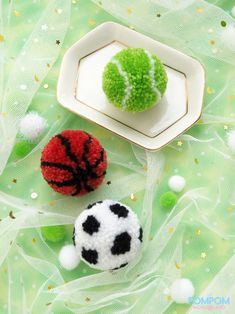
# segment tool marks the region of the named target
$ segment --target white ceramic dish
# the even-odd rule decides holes
[[[96,123],[138,145],[149,150],[156,150],[161,148],[190,127],[199,119],[202,108],[205,80],[205,74],[202,65],[196,60],[172,48],[162,44],[150,38],[121,25],[112,22],[108,22],[99,26],[87,34],[70,48],[66,53],[63,59],[58,84],[57,93],[58,101],[66,108]],[[114,54],[124,48],[129,47],[143,47],[153,53],[157,54],[164,64],[168,75],[168,84],[166,93],[161,102],[151,109],[141,113],[127,113],[120,110],[108,103],[102,88],[102,74],[104,67],[109,61]]]

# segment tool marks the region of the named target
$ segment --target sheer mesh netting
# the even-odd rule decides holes
[[[234,19],[229,13],[209,2],[194,0],[111,1],[63,0],[26,2],[13,0],[0,3],[0,33],[1,37],[0,80],[1,121],[0,138],[0,169],[2,173],[0,183],[0,291],[0,313],[144,313],[180,313],[197,311],[189,306],[177,306],[164,294],[164,290],[176,279],[182,276],[190,278],[194,284],[197,295],[225,295],[234,297],[234,244],[235,183],[233,173],[235,158],[227,144],[228,133],[234,128],[235,88],[235,48],[232,41],[235,37]],[[199,59],[206,69],[206,86],[202,117],[196,125],[165,148],[155,153],[146,152],[102,128],[91,123],[63,109],[56,101],[56,86],[61,59],[66,49],[98,24],[110,20],[120,22]],[[50,245],[41,235],[39,227],[49,225],[67,225],[66,242],[71,243],[73,224],[76,217],[87,204],[103,199],[120,200],[133,208],[140,218],[144,231],[143,250],[141,256],[127,267],[116,272],[98,272],[81,263],[77,269],[71,272],[64,271],[59,265],[57,255],[63,243]],[[104,184],[96,191],[81,198],[64,197],[53,192],[43,180],[40,171],[40,160],[41,150],[51,137],[66,128],[83,129],[98,137],[107,151],[109,166]],[[20,120],[27,111],[36,111],[46,119],[49,126],[44,135],[26,156],[17,159],[11,152],[15,144],[22,139],[17,133]],[[176,206],[170,211],[163,210],[159,203],[160,196],[168,190],[167,181],[172,174],[181,174],[187,181],[185,190],[179,196]],[[233,313],[232,305],[225,309],[226,313]],[[37,193],[37,199],[30,198],[33,192]]]

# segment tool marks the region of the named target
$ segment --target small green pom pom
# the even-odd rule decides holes
[[[16,143],[13,149],[13,154],[15,157],[22,158],[25,156],[32,150],[33,146],[33,145],[26,141],[22,141],[17,143]]]
[[[161,195],[160,200],[160,205],[165,208],[168,209],[169,209],[175,206],[175,205],[177,201],[177,197],[175,193],[169,191]]]
[[[62,241],[65,237],[66,233],[66,230],[64,226],[60,225],[56,226],[49,226],[41,227],[41,233],[45,240],[55,243]]]
[[[133,112],[142,112],[154,106],[161,98],[164,94],[166,90],[168,78],[164,66],[157,56],[141,48],[126,48],[117,53],[106,66],[103,73],[102,87],[110,103],[124,111]]]

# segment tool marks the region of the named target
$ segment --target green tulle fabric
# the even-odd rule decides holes
[[[223,32],[235,22],[231,14],[232,1],[161,0],[103,0],[99,1],[77,0],[51,0],[17,1],[0,1],[0,102],[1,106],[0,123],[0,219],[0,313],[149,313],[200,313],[192,305],[177,305],[163,292],[176,278],[185,277],[191,279],[195,287],[195,296],[230,296],[231,300],[235,297],[235,250],[235,184],[234,175],[235,159],[227,145],[227,135],[235,126],[235,52],[233,46],[223,40]],[[85,120],[63,109],[56,100],[56,87],[62,56],[69,47],[85,34],[99,24],[111,20],[124,24],[199,59],[204,65],[206,72],[206,86],[202,117],[198,123],[188,131],[159,152],[149,153],[135,146],[104,129]],[[133,208],[140,218],[144,231],[143,250],[141,256],[126,268],[113,272],[97,272],[81,262],[77,269],[71,272],[64,271],[58,264],[58,252],[64,243],[71,243],[73,223],[77,216],[88,203],[107,198],[120,200]],[[98,137],[107,151],[109,166],[105,182],[97,191],[81,198],[64,197],[53,192],[42,178],[39,165],[41,150],[50,137],[66,128],[83,129]],[[36,111],[47,119],[49,127],[43,136],[25,156],[19,157],[12,153],[15,144],[21,140],[17,133],[20,119],[30,110]],[[170,210],[162,208],[159,201],[162,194],[168,191],[167,181],[172,174],[182,174],[187,182],[185,190],[179,194],[176,205]],[[59,243],[46,242],[40,231],[40,226],[65,225],[66,239]],[[226,313],[233,313],[235,309],[233,304],[225,306]],[[37,198],[31,199],[32,192],[37,193]]]

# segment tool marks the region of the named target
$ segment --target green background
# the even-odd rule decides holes
[[[229,314],[233,312],[234,281],[235,271],[233,255],[235,251],[234,229],[235,215],[235,188],[234,171],[235,159],[227,145],[227,136],[234,126],[235,86],[234,69],[234,51],[230,51],[221,38],[221,20],[231,23],[232,19],[229,13],[234,1],[218,1],[215,7],[204,1],[195,1],[195,8],[205,8],[201,15],[194,9],[185,9],[180,18],[187,25],[193,21],[200,26],[197,33],[177,27],[179,12],[168,10],[168,16],[162,13],[163,23],[171,13],[169,27],[176,28],[174,36],[165,28],[149,30],[150,26],[143,23],[148,18],[154,24],[153,18],[159,10],[159,5],[142,1],[104,1],[97,4],[87,0],[71,1],[3,1],[1,5],[1,32],[5,39],[0,44],[3,57],[1,61],[4,69],[1,84],[1,89],[10,93],[12,98],[6,99],[1,95],[2,121],[12,115],[11,106],[13,97],[21,99],[17,85],[10,75],[24,66],[18,62],[22,50],[28,50],[28,60],[23,59],[26,65],[31,64],[31,73],[27,80],[28,86],[32,86],[28,111],[36,111],[47,119],[49,127],[44,135],[29,154],[19,159],[12,153],[0,179],[0,256],[0,313],[175,313],[185,313],[190,310],[188,305],[177,305],[163,292],[176,278],[185,277],[191,279],[195,287],[195,295],[230,296],[231,305],[226,307]],[[56,100],[56,87],[61,60],[66,50],[81,37],[99,24],[110,20],[126,24],[148,34],[196,57],[202,62],[206,70],[206,85],[202,119],[188,131],[159,152],[150,153],[138,148],[108,131],[63,109]],[[142,255],[133,265],[117,272],[100,272],[92,269],[81,262],[76,270],[68,273],[59,266],[57,254],[64,243],[71,243],[72,223],[81,210],[90,202],[106,198],[117,199],[131,206],[139,216],[144,228],[144,243]],[[104,184],[96,192],[81,198],[64,197],[53,192],[42,178],[40,171],[40,157],[42,149],[52,135],[69,128],[85,130],[98,137],[107,151],[109,165]],[[161,208],[159,201],[161,195],[168,190],[167,181],[172,174],[183,174],[187,183],[183,192],[179,194],[177,204],[171,211]],[[66,240],[56,244],[45,242],[40,233],[40,225],[66,225]],[[35,50],[25,44],[34,43],[34,38],[39,38],[38,51],[43,50],[46,56],[45,61],[32,61]],[[41,34],[39,30],[41,22],[59,29],[56,35]],[[44,64],[46,70],[40,75],[34,68],[34,63],[40,67]],[[215,40],[218,53],[211,52],[211,40]],[[67,33],[64,39],[59,30],[60,21]],[[24,84],[25,74],[21,73],[19,80]],[[35,200],[31,199],[32,191],[39,195]],[[47,5],[51,5],[51,13],[45,13]],[[71,11],[70,21],[63,13]],[[17,135],[15,142],[22,141],[21,136]],[[212,26],[214,33],[208,35],[208,31]],[[8,215],[12,210],[15,220]],[[60,44],[56,45],[54,38],[60,40]],[[210,19],[202,17],[207,12]],[[39,77],[39,82],[35,81],[35,75]],[[204,313],[203,309],[194,311]],[[150,10],[154,5],[156,11]],[[62,10],[58,15],[58,8]]]

